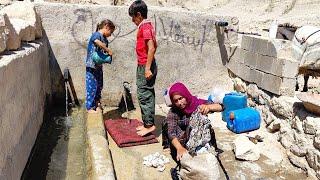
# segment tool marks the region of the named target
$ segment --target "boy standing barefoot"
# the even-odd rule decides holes
[[[155,112],[155,95],[154,86],[156,78],[157,72],[157,67],[154,55],[156,51],[157,46],[156,37],[155,31],[152,24],[150,20],[147,19],[148,8],[144,1],[140,0],[135,0],[131,5],[128,10],[129,14],[132,18],[132,22],[137,25],[138,29],[136,44],[137,64],[136,85],[137,83],[137,94],[141,110],[142,118],[144,125],[137,127],[137,135],[143,136],[155,130],[154,120]]]

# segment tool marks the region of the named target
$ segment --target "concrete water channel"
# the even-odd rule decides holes
[[[52,110],[46,115],[43,123],[37,137],[36,141],[21,179],[47,179],[49,180],[66,179],[74,180],[87,179],[88,175],[87,170],[87,150],[85,130],[85,112],[83,108],[74,108],[70,110],[70,116],[65,116],[65,108],[57,108]]]

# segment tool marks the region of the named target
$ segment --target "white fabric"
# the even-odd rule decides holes
[[[312,26],[303,26],[300,28],[298,28],[293,39],[292,48],[293,46],[293,56],[296,60],[300,61],[300,65],[298,66],[308,69],[320,70],[320,32],[320,28]],[[315,33],[312,35],[310,34]]]

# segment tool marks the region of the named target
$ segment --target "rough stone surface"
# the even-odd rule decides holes
[[[307,171],[309,167],[308,168],[308,164],[306,160],[307,159],[301,158],[300,158],[296,156],[288,151],[287,150],[287,155],[290,162],[295,166],[300,168],[305,171]]]
[[[26,42],[33,41],[34,41],[36,37],[35,35],[36,32],[34,27],[30,25],[27,21],[23,20],[24,19],[11,18],[11,21],[15,30],[19,36],[22,41],[28,41]]]
[[[298,117],[296,117],[292,119],[292,122],[291,127],[297,131],[299,133],[303,133],[304,132],[303,128],[303,124]]]
[[[6,45],[7,39],[8,30],[5,23],[5,16],[4,14],[0,14],[0,53],[4,51],[6,49]]]
[[[44,117],[45,106],[47,102],[46,99],[50,100],[51,89],[48,53],[48,46],[46,40],[40,39],[33,43],[26,44],[22,50],[17,51],[13,54],[2,56],[0,62],[0,77],[6,77],[4,78],[0,78],[0,100],[1,104],[6,104],[0,111],[0,117],[1,121],[0,132],[1,151],[0,156],[0,179],[20,179],[35,141]]]
[[[79,98],[84,98],[85,86],[82,85],[85,83],[85,65],[83,62],[86,55],[87,40],[95,29],[97,23],[105,16],[117,24],[117,27],[113,36],[109,38],[110,43],[109,46],[115,55],[111,65],[104,65],[104,83],[109,88],[103,88],[102,95],[103,93],[102,101],[108,105],[118,105],[123,89],[123,81],[128,81],[132,86],[132,92],[134,100],[136,100],[136,66],[137,66],[135,49],[136,37],[136,27],[128,15],[128,6],[100,6],[68,4],[46,3],[37,3],[36,10],[40,15],[45,32],[48,37],[54,54],[61,69],[68,67],[75,85],[75,90]],[[193,94],[208,93],[213,86],[230,91],[233,87],[232,81],[228,76],[227,70],[223,65],[221,57],[217,35],[217,30],[214,24],[215,20],[224,20],[230,22],[233,17],[229,16],[224,17],[182,10],[154,7],[149,6],[148,16],[154,24],[156,30],[158,45],[157,51],[155,56],[158,64],[158,73],[155,88],[156,100],[159,104],[164,102],[162,94],[164,87],[168,87],[172,83],[176,81],[183,81]],[[235,28],[238,27],[230,24],[230,26]],[[229,36],[235,36],[230,33]]]
[[[279,136],[279,140],[283,146],[284,148],[289,149],[291,147],[295,140],[294,139],[294,133],[290,126],[284,121],[282,121],[281,124],[280,132]]]
[[[320,118],[316,117],[307,117],[305,121],[303,121],[303,125],[304,131],[306,134],[310,134],[312,135],[316,134],[317,130],[320,129]]]
[[[307,151],[306,158],[309,165],[312,169],[314,169],[317,174],[317,177],[320,178],[320,151],[315,149],[308,149]]]
[[[39,38],[42,37],[42,27],[41,20],[38,14],[37,14],[33,3],[24,1],[25,2],[16,2],[12,4],[9,6],[4,7],[1,11],[6,13],[9,17],[11,21],[12,18],[16,19],[20,19],[24,20],[26,25],[24,26],[30,26],[34,28],[35,38]],[[16,27],[15,24],[14,27]]]
[[[320,130],[317,130],[317,132],[314,138],[314,142],[313,143],[314,147],[316,147],[319,151],[320,149]]]
[[[9,50],[16,50],[20,47],[21,43],[21,40],[19,36],[14,28],[7,15],[0,12],[0,17],[1,17],[0,21],[3,22],[0,24],[3,24],[4,22],[6,29],[7,27],[7,36],[6,49]]]
[[[247,87],[245,82],[243,82],[240,78],[236,77],[238,78],[233,79],[234,86],[234,90],[238,91],[239,92],[245,93],[247,91]]]
[[[286,118],[291,118],[293,115],[293,105],[295,101],[296,103],[295,99],[294,99],[290,97],[280,96],[279,98],[275,97],[272,98],[270,102],[270,107],[273,111],[282,116]]]
[[[318,94],[302,93],[298,94],[297,93],[297,97],[302,101],[304,105],[307,110],[318,115],[320,115],[320,95]]]
[[[253,161],[255,161],[259,159],[260,157],[260,152],[257,146],[252,142],[246,136],[240,135],[234,141],[234,150],[236,158],[244,160]]]
[[[280,129],[281,120],[277,118],[267,127],[268,131],[273,133],[279,131]]]

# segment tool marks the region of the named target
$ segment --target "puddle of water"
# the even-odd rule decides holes
[[[65,117],[65,110],[61,108],[52,110],[45,116],[44,121],[39,132],[34,146],[29,158],[29,160],[21,178],[22,179],[51,179],[55,180],[60,179],[87,179],[86,166],[86,155],[85,132],[85,117],[84,110],[80,108],[74,108],[69,112],[73,112],[67,117]]]

